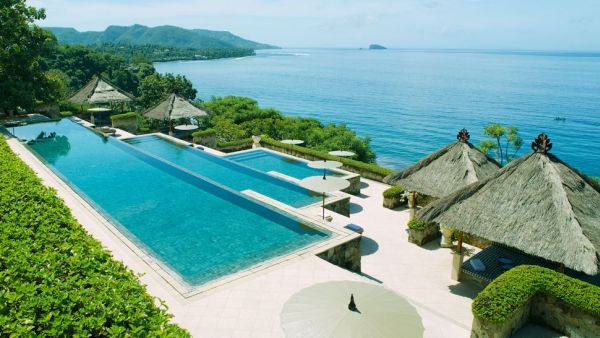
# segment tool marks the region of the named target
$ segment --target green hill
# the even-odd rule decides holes
[[[93,31],[79,32],[73,28],[51,27],[44,28],[56,35],[59,42],[65,44],[78,44],[89,45],[109,43],[137,45],[157,45],[170,47],[189,48],[232,48],[261,49],[271,49],[279,47],[247,40],[226,31],[213,31],[201,29],[194,29],[190,30],[174,26],[165,26],[149,27],[141,25],[135,25],[131,26],[109,26],[103,31]]]

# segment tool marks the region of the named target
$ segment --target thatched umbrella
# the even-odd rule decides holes
[[[75,103],[82,104],[86,103],[93,104],[98,104],[121,103],[133,101],[134,97],[130,94],[120,89],[110,82],[99,75],[95,75],[86,85],[72,95],[68,100]]]
[[[597,274],[600,251],[600,185],[548,152],[553,147],[545,133],[540,135],[532,144],[533,152],[509,164],[491,177],[475,183],[429,205],[418,212],[417,216],[422,220],[437,222],[477,236],[518,249],[528,254],[561,264],[572,269],[590,274]]]
[[[468,141],[470,137],[466,129],[462,129],[457,136],[457,141],[432,153],[415,164],[399,172],[390,175],[384,178],[384,182],[391,185],[400,185],[407,191],[417,192],[421,194],[439,198],[443,197],[472,183],[495,174],[501,166],[494,160],[482,152]]]
[[[172,132],[172,121],[183,118],[191,118],[209,115],[207,112],[197,107],[188,100],[174,93],[172,94],[155,106],[144,112],[143,115],[149,118],[162,121],[169,121],[170,129]]]

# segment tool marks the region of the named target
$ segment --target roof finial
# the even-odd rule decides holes
[[[537,152],[542,154],[546,154],[551,150],[553,145],[552,144],[550,138],[544,133],[542,133],[538,135],[538,137],[532,142],[531,146],[534,152]]]
[[[466,143],[470,138],[470,135],[468,131],[464,128],[462,129],[461,129],[457,135],[457,139],[462,143]]]

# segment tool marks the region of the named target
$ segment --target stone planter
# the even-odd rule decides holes
[[[415,244],[421,246],[438,237],[440,233],[439,234],[439,229],[437,225],[433,224],[423,229],[408,229],[409,233],[408,241]]]
[[[384,197],[383,203],[383,207],[390,209],[393,209],[406,203],[406,197],[407,196],[403,195],[399,197],[390,198],[386,198]]]

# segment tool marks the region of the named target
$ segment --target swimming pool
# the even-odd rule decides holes
[[[125,141],[137,148],[201,175],[237,191],[252,190],[286,204],[297,208],[320,202],[321,196],[295,184],[229,160],[185,145],[175,143],[156,135],[148,135],[128,139]]]
[[[262,149],[253,149],[255,150],[245,151],[225,156],[228,159],[251,167],[264,172],[275,171],[285,175],[299,179],[303,179],[307,177],[321,175],[323,174],[323,170],[308,167],[306,162],[300,161],[293,158]],[[336,171],[328,170],[327,174],[334,176],[344,176],[343,173]]]
[[[101,213],[124,235],[154,258],[157,263],[168,271],[174,272],[188,285],[197,286],[223,277],[336,236],[336,234],[266,205],[254,201],[234,191],[138,150],[130,145],[112,138],[105,138],[67,119],[56,122],[34,124],[15,128],[15,135],[21,139],[36,140],[28,146],[35,155]]]

